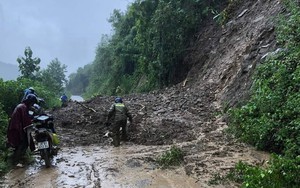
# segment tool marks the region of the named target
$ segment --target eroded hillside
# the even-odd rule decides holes
[[[187,80],[187,87],[193,87],[199,84],[203,84],[212,83],[217,85],[216,96],[216,101],[218,101],[218,105],[225,104],[232,106],[248,97],[248,92],[252,82],[251,77],[257,65],[261,63],[268,54],[276,51],[275,30],[274,24],[276,21],[276,17],[283,8],[279,0],[271,1],[244,1],[237,7],[234,16],[223,27],[219,26],[214,23],[209,23],[200,34],[198,43],[193,52],[187,58],[187,63],[193,64],[193,68],[189,73]]]

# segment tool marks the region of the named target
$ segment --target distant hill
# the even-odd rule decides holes
[[[16,80],[16,79],[19,75],[20,74],[19,71],[19,67],[17,65],[5,63],[0,61],[0,79],[1,77],[4,81],[11,80]]]

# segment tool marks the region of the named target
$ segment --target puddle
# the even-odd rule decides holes
[[[208,185],[202,185],[194,179],[184,174],[183,168],[178,168],[171,170],[162,170],[157,167],[153,160],[153,156],[164,148],[149,146],[123,146],[116,148],[107,146],[105,147],[90,146],[86,147],[64,148],[60,151],[59,155],[54,158],[52,167],[46,168],[37,161],[29,167],[13,170],[5,176],[4,187],[41,187],[45,188],[60,187],[68,188],[81,187],[91,188],[98,187],[111,188],[115,187],[130,188],[178,188],[187,187],[191,188],[206,187]]]

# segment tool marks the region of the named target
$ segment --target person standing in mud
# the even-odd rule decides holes
[[[33,94],[28,94],[24,100],[23,101],[23,102],[18,105],[17,105],[12,114],[9,124],[7,132],[7,146],[10,147],[14,148],[14,152],[12,158],[14,164],[18,164],[26,152],[26,151],[28,147],[28,140],[26,132],[25,133],[24,128],[32,123],[32,120],[29,114],[29,111],[32,106],[36,103],[37,103],[37,99],[35,95]],[[34,145],[31,145],[29,149],[34,150]]]
[[[108,113],[108,117],[106,123],[106,125],[110,125],[109,124],[108,122],[112,122],[112,126],[111,128],[113,141],[113,145],[116,147],[120,146],[120,128],[122,128],[122,135],[121,139],[124,141],[127,141],[127,134],[126,129],[127,123],[127,119],[128,117],[131,125],[132,123],[132,116],[128,109],[124,104],[122,100],[122,98],[118,97],[115,99],[115,103],[112,105],[111,106]]]
[[[61,107],[65,107],[69,104],[67,104],[68,100],[68,98],[65,93],[60,97],[62,98],[60,98],[62,105],[61,103]]]

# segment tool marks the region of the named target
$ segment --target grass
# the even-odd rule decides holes
[[[165,152],[159,157],[158,157],[157,161],[159,165],[163,168],[167,168],[171,166],[178,166],[182,163],[184,159],[184,155],[183,151],[179,148],[175,146],[172,146],[169,150]]]

